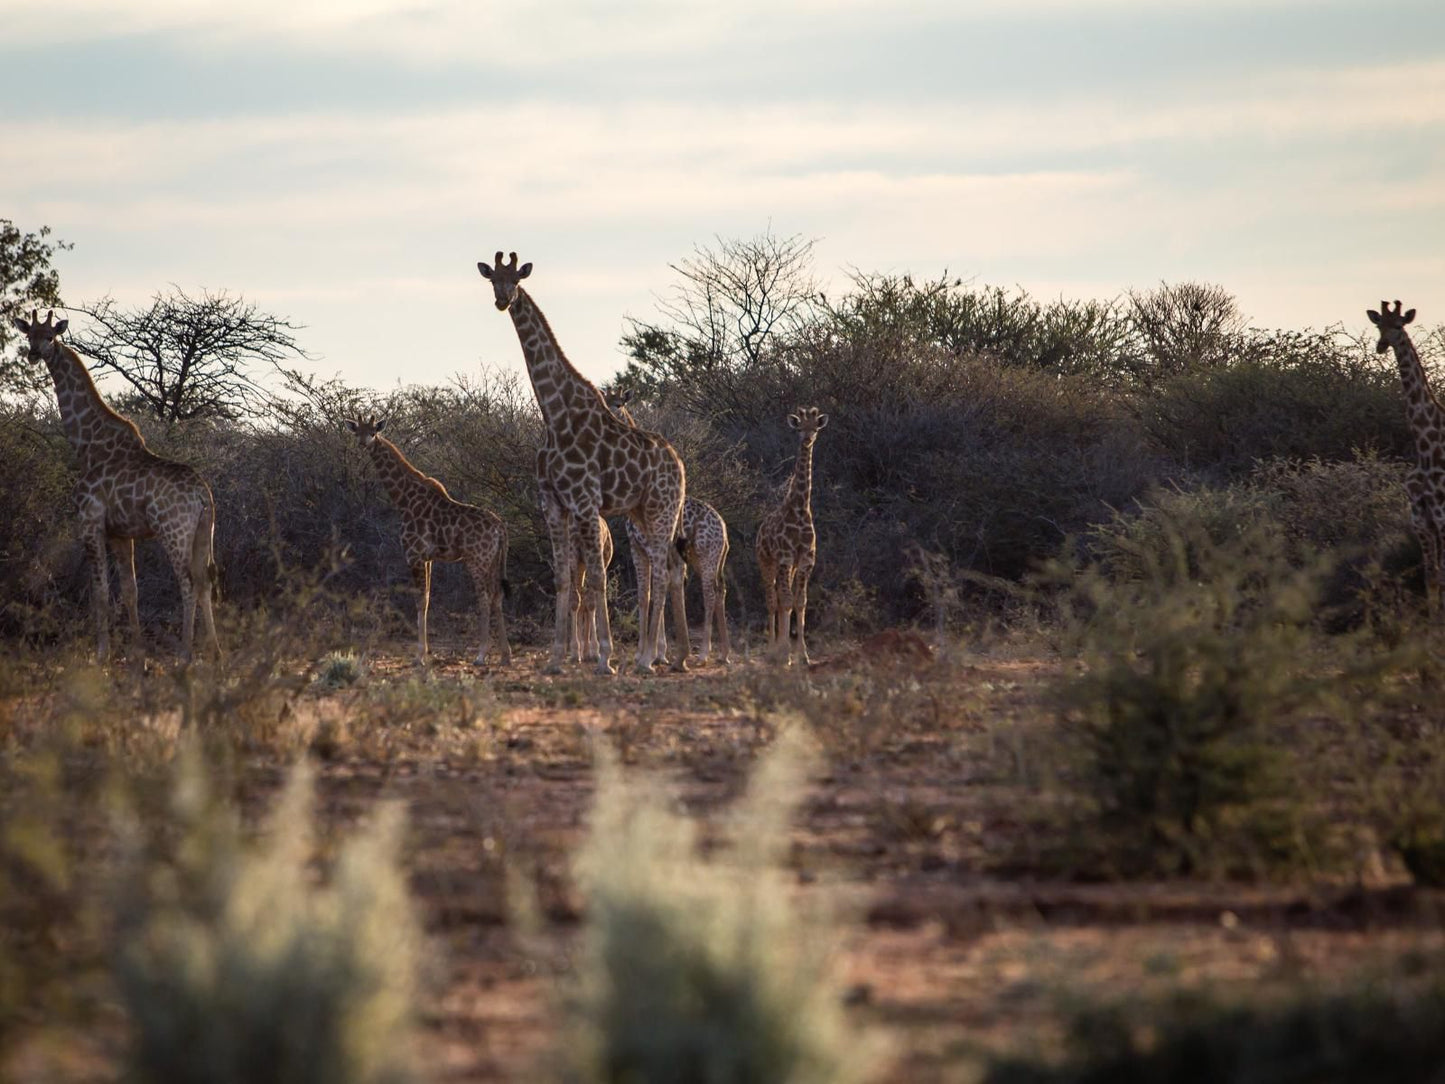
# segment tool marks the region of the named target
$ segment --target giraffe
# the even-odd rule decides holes
[[[730,643],[726,614],[726,588],[724,572],[729,546],[726,523],[714,507],[693,497],[686,497],[683,504],[675,554],[670,552],[668,582],[675,612],[685,615],[683,587],[687,568],[692,568],[700,578],[704,603],[704,620],[699,662],[706,666],[711,653],[715,626],[721,662],[726,666],[730,663]],[[645,612],[648,599],[643,586],[651,582],[650,563],[635,525],[629,519],[627,529],[635,564],[639,597],[639,613]],[[605,394],[606,402],[616,415],[630,425],[637,426],[627,406],[631,396],[617,389]],[[683,637],[680,649],[685,658],[690,652],[686,616],[680,623]]]
[[[559,499],[547,480],[545,472],[548,450],[544,447],[538,451],[536,466],[540,508],[552,543],[555,569],[562,569],[566,561],[570,560],[570,630],[565,633],[568,661],[596,660],[598,652],[595,600],[590,598],[585,591],[585,570],[580,537],[576,532],[569,532],[569,523]],[[601,541],[601,558],[604,577],[610,566],[614,552],[614,543],[606,520],[598,516],[598,525]]]
[[[1379,312],[1367,309],[1367,316],[1381,331],[1375,350],[1381,355],[1393,347],[1405,394],[1407,420],[1415,438],[1416,460],[1407,473],[1405,484],[1411,507],[1411,520],[1421,546],[1425,572],[1428,610],[1432,623],[1441,621],[1442,558],[1445,554],[1445,410],[1431,389],[1421,360],[1405,328],[1416,317],[1414,308],[1401,313],[1401,303],[1396,299],[1393,309],[1382,300]]]
[[[116,562],[122,598],[128,613],[132,643],[143,653],[133,546],[136,540],[158,536],[179,582],[182,602],[182,659],[192,658],[196,607],[199,602],[208,649],[220,658],[212,602],[215,507],[211,488],[192,467],[153,454],[133,422],[110,408],[101,396],[78,353],[59,337],[68,329],[68,318],[55,321],[52,309],[42,324],[34,309],[29,320],[16,317],[13,324],[27,337],[29,361],[44,361],[55,385],[63,428],[81,466],[75,492],[81,535],[93,564],[92,598],[99,660],[105,662],[110,654],[110,603],[107,545]]]
[[[491,645],[493,625],[498,639],[500,665],[511,663],[502,605],[506,584],[504,573],[507,554],[507,537],[504,523],[494,512],[452,499],[441,482],[416,469],[396,445],[380,434],[385,421],[374,419],[347,419],[347,425],[370,455],[383,484],[403,519],[402,544],[419,597],[417,602],[418,660],[424,666],[429,649],[427,628],[432,565],[435,560],[464,563],[477,592],[480,615],[480,646],[474,662],[482,666]]]
[[[756,554],[764,584],[767,610],[766,625],[768,646],[775,657],[790,663],[795,652],[804,664],[809,661],[805,638],[807,586],[816,558],[816,536],[811,508],[812,454],[818,431],[826,426],[829,418],[815,407],[805,407],[788,416],[788,425],[800,433],[800,444],[792,474],[782,490],[780,503],[764,516],[758,528]]]
[[[516,253],[510,253],[507,264],[498,251],[493,266],[479,260],[478,271],[492,284],[496,309],[510,313],[549,437],[542,450],[542,471],[562,510],[567,532],[580,540],[589,606],[596,605],[598,646],[597,673],[614,673],[599,529],[596,517],[624,513],[642,528],[644,547],[652,559],[651,612],[640,626],[636,670],[647,673],[663,657],[662,636],[665,608],[666,557],[673,543],[685,494],[685,471],[672,446],[659,435],[628,426],[609,411],[599,391],[574,368],[563,353],[544,315],[519,283],[533,271],[531,262],[518,266]],[[574,555],[570,545],[557,552],[556,622],[548,673],[561,671]],[[686,669],[686,659],[678,656],[673,668]]]

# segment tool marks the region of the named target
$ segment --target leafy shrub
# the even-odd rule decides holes
[[[312,774],[303,766],[294,770],[264,839],[256,846],[244,845],[235,813],[212,796],[195,746],[191,746],[178,771],[170,808],[178,835],[169,854],[153,840],[150,858],[142,861],[144,842],[133,838],[132,869],[118,918],[116,988],[134,1029],[128,1068],[132,1079],[153,1084],[269,1081],[347,1084],[412,1080],[410,1039],[418,936],[397,859],[402,821],[397,808],[384,808],[371,826],[342,845],[329,886],[316,887],[308,869],[312,853]]]
[[[803,783],[799,743],[786,730],[757,767],[734,823],[730,851],[705,862],[699,855],[694,822],[670,810],[652,783],[622,780],[614,758],[599,749],[598,786],[589,834],[576,863],[588,906],[579,988],[570,1009],[566,1043],[571,1080],[629,1084],[694,1081],[841,1084],[866,1077],[869,1061],[844,1019],[838,992],[829,982],[827,924],[796,910],[779,864],[787,845],[789,820]]]
[[[1062,677],[1058,691],[1079,760],[1074,781],[1081,794],[1073,849],[1065,858],[1079,873],[1110,876],[1256,873],[1317,858],[1309,846],[1308,811],[1291,798],[1283,725],[1294,712],[1318,699],[1325,689],[1308,664],[1319,574],[1316,566],[1294,567],[1278,531],[1244,521],[1232,539],[1217,543],[1197,521],[1179,521],[1158,510],[1147,522],[1157,537],[1139,542],[1137,522],[1123,519],[1095,533],[1107,546],[1107,556],[1093,565],[1054,565],[1047,578],[1065,587],[1061,603],[1085,663],[1083,672]]]
[[[1371,983],[1353,991],[1328,995],[1303,993],[1277,1004],[1228,1006],[1182,998],[1163,1010],[1154,1005],[1085,1011],[1074,1020],[1067,1059],[1061,1065],[1021,1059],[1000,1060],[983,1076],[987,1084],[1239,1084],[1257,1081],[1305,1081],[1326,1084],[1371,1080],[1426,1083],[1439,1080],[1445,1057],[1445,1031],[1439,1024],[1445,1013],[1445,986],[1437,977],[1427,982]]]
[[[1413,444],[1405,420],[1397,371],[1353,340],[1338,333],[1257,332],[1241,339],[1228,363],[1182,373],[1158,384],[1151,393],[1135,398],[1135,408],[1146,431],[1170,460],[1187,470],[1219,481],[1247,476],[1257,460],[1285,458],[1337,461],[1353,459],[1358,449],[1394,456],[1413,455]]]

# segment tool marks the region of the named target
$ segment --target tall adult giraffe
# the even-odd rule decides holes
[[[397,446],[380,434],[385,421],[374,418],[348,419],[346,423],[369,454],[383,484],[402,517],[402,546],[419,596],[417,601],[418,661],[424,665],[429,650],[428,619],[432,564],[436,560],[464,563],[473,582],[479,604],[480,645],[474,663],[484,664],[494,630],[499,643],[499,664],[509,665],[512,655],[507,638],[503,610],[504,576],[508,542],[504,523],[494,512],[453,499],[440,481],[416,469]]]
[[[667,552],[673,544],[685,494],[685,471],[672,445],[659,435],[630,427],[609,411],[598,389],[583,377],[566,358],[544,316],[520,284],[533,271],[531,262],[518,266],[516,252],[505,262],[497,251],[494,266],[479,260],[478,271],[492,283],[496,308],[510,313],[549,437],[543,449],[542,472],[581,544],[589,605],[597,605],[598,673],[613,673],[611,635],[597,517],[624,513],[641,528],[644,546],[652,560],[652,610],[640,629],[636,669],[644,673],[664,657],[663,636]],[[564,655],[571,579],[571,558],[566,551],[560,557],[566,569],[554,569],[557,602],[553,647],[547,670],[558,673]],[[686,670],[686,660],[679,656],[673,667]]]
[[[816,560],[816,535],[811,508],[812,458],[817,434],[827,423],[829,418],[815,407],[805,407],[788,416],[788,425],[800,433],[800,443],[793,472],[782,491],[780,503],[764,516],[758,528],[756,554],[764,584],[767,610],[766,625],[769,648],[774,655],[791,663],[794,653],[806,664],[808,660],[805,633],[808,582]]]
[[[1434,395],[1419,356],[1405,328],[1417,315],[1413,308],[1402,313],[1401,301],[1395,300],[1393,309],[1383,300],[1379,312],[1367,309],[1367,317],[1381,330],[1376,349],[1380,355],[1393,348],[1405,392],[1407,421],[1415,439],[1417,460],[1408,471],[1405,484],[1410,501],[1412,523],[1420,542],[1424,561],[1428,611],[1432,622],[1441,621],[1442,560],[1445,556],[1445,409]]]
[[[726,613],[726,588],[724,568],[729,548],[728,532],[724,519],[712,505],[690,496],[684,499],[675,553],[670,554],[668,583],[675,614],[684,615],[680,625],[681,651],[685,658],[691,652],[684,598],[685,569],[691,567],[699,576],[704,604],[703,628],[699,662],[705,665],[710,658],[715,626],[721,660],[725,666],[730,662],[730,642]],[[651,583],[651,565],[634,524],[629,520],[627,526],[637,576],[640,612],[645,612],[649,596],[644,590],[644,583]],[[606,393],[605,400],[615,414],[630,425],[637,426],[628,408],[629,394],[614,390]]]
[[[212,608],[214,500],[209,486],[192,467],[152,454],[134,423],[106,405],[79,355],[58,337],[68,328],[68,319],[54,320],[51,310],[42,324],[33,310],[30,320],[15,318],[14,324],[27,338],[29,360],[45,362],[55,385],[63,429],[81,467],[75,493],[82,538],[92,559],[94,613],[99,660],[107,660],[110,649],[110,605],[107,544],[117,563],[121,594],[129,616],[132,640],[138,653],[143,651],[134,560],[134,540],[158,536],[179,581],[182,603],[182,656],[188,661],[192,654],[196,606],[199,601],[208,647],[220,656]]]

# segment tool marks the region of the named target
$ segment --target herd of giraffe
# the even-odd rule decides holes
[[[623,395],[605,396],[569,363],[540,309],[520,285],[533,268],[497,252],[493,263],[478,262],[478,271],[492,283],[496,307],[512,317],[544,424],[544,440],[535,460],[539,502],[552,547],[556,602],[554,636],[545,672],[560,673],[564,660],[594,661],[598,673],[615,673],[605,587],[614,544],[605,517],[624,515],[637,574],[639,642],[635,668],[644,673],[667,660],[666,603],[672,597],[675,632],[672,668],[685,671],[691,648],[682,592],[687,567],[701,578],[704,615],[700,662],[715,657],[726,665],[732,652],[725,613],[728,528],[715,507],[686,495],[686,473],[679,455],[664,437],[636,426]],[[190,467],[152,453],[135,425],[105,403],[78,353],[61,338],[69,322],[33,313],[14,322],[27,339],[30,363],[45,362],[55,384],[63,428],[81,466],[76,495],[82,536],[91,559],[98,657],[110,656],[110,618],[107,546],[115,557],[136,650],[142,645],[134,562],[134,540],[159,536],[181,586],[184,660],[192,657],[196,606],[200,607],[209,651],[220,656],[213,615],[215,505],[209,485]],[[427,626],[433,561],[464,563],[478,595],[480,643],[475,662],[485,664],[495,638],[497,663],[512,661],[503,611],[507,538],[505,526],[496,513],[453,499],[441,482],[416,469],[382,433],[382,419],[347,419],[402,518],[402,546],[417,593],[417,655],[424,664],[429,651]],[[817,555],[810,494],[813,445],[828,416],[809,406],[787,417],[801,439],[794,471],[758,528],[756,551],[768,605],[766,621],[769,653],[783,662],[809,661],[805,637],[807,586]]]
[[[719,661],[730,662],[724,570],[729,545],[727,527],[715,507],[687,495],[684,464],[666,438],[636,426],[623,394],[604,395],[568,362],[543,314],[521,284],[533,267],[497,252],[493,263],[478,262],[478,270],[493,286],[496,308],[511,315],[544,424],[544,439],[535,459],[539,501],[552,549],[556,600],[554,636],[545,672],[559,673],[565,660],[594,661],[598,673],[615,673],[605,587],[614,544],[605,517],[624,515],[637,574],[639,643],[635,666],[642,673],[667,660],[666,602],[672,598],[675,629],[672,668],[685,671],[691,647],[683,600],[685,569],[691,567],[701,578],[704,609],[701,663],[712,657],[714,631]],[[27,339],[29,361],[45,363],[54,382],[64,432],[79,461],[76,497],[81,536],[91,559],[98,657],[104,662],[110,651],[108,551],[114,555],[134,645],[141,645],[134,553],[135,540],[158,536],[181,586],[183,658],[191,659],[198,605],[209,650],[219,656],[213,611],[215,505],[211,489],[193,468],[151,453],[135,424],[106,405],[78,353],[61,339],[69,321],[32,315],[14,322]],[[480,615],[479,665],[485,663],[495,637],[497,662],[511,663],[503,609],[507,539],[505,525],[496,513],[453,499],[441,482],[418,471],[382,433],[381,419],[348,419],[402,518],[402,544],[417,592],[417,653],[425,663],[432,561],[461,561],[474,581]],[[829,419],[815,407],[802,407],[786,419],[800,437],[794,469],[759,524],[755,550],[765,592],[767,651],[782,662],[808,661],[805,633],[808,585],[817,555],[811,499],[813,443]],[[1416,315],[1396,301],[1366,315],[1381,330],[1376,352],[1395,351],[1417,453],[1406,479],[1412,521],[1423,553],[1430,619],[1442,618],[1442,561],[1445,557],[1445,409],[1436,398],[1406,327]]]

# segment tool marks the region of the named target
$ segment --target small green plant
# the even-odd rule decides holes
[[[1287,729],[1291,717],[1322,698],[1327,687],[1309,663],[1315,646],[1310,627],[1318,591],[1318,566],[1294,567],[1287,558],[1282,537],[1266,525],[1241,524],[1230,540],[1218,541],[1198,521],[1155,514],[1143,535],[1128,521],[1100,532],[1104,558],[1094,564],[1054,564],[1044,580],[1061,587],[1067,637],[1077,646],[1085,666],[1062,679],[1057,690],[1079,762],[1072,774],[1081,793],[1070,861],[1079,874],[1110,876],[1255,873],[1312,860],[1308,809],[1290,786]]]
[[[402,823],[399,808],[384,807],[370,827],[343,843],[328,886],[317,886],[308,868],[312,855],[312,774],[303,764],[294,769],[264,838],[254,847],[244,842],[235,810],[214,797],[198,751],[192,743],[180,758],[169,812],[177,830],[172,850],[131,832],[130,872],[117,921],[116,985],[134,1031],[127,1064],[130,1078],[148,1084],[240,1084],[258,1081],[351,1084],[400,1084],[413,1078],[410,1050],[418,937],[397,857]]]
[[[804,782],[805,762],[796,730],[785,730],[758,766],[733,824],[731,848],[707,862],[698,855],[697,828],[687,817],[671,810],[652,782],[623,780],[614,757],[599,746],[597,792],[589,835],[577,859],[577,874],[586,896],[587,916],[579,989],[568,1010],[567,1079],[588,1084],[656,1084],[691,1081],[841,1084],[866,1078],[871,1060],[851,1033],[829,973],[827,923],[794,907],[779,861],[787,845],[789,821]]]
[[[365,676],[366,668],[365,660],[352,651],[338,651],[329,653],[319,661],[316,683],[325,689],[334,690],[355,685]]]

